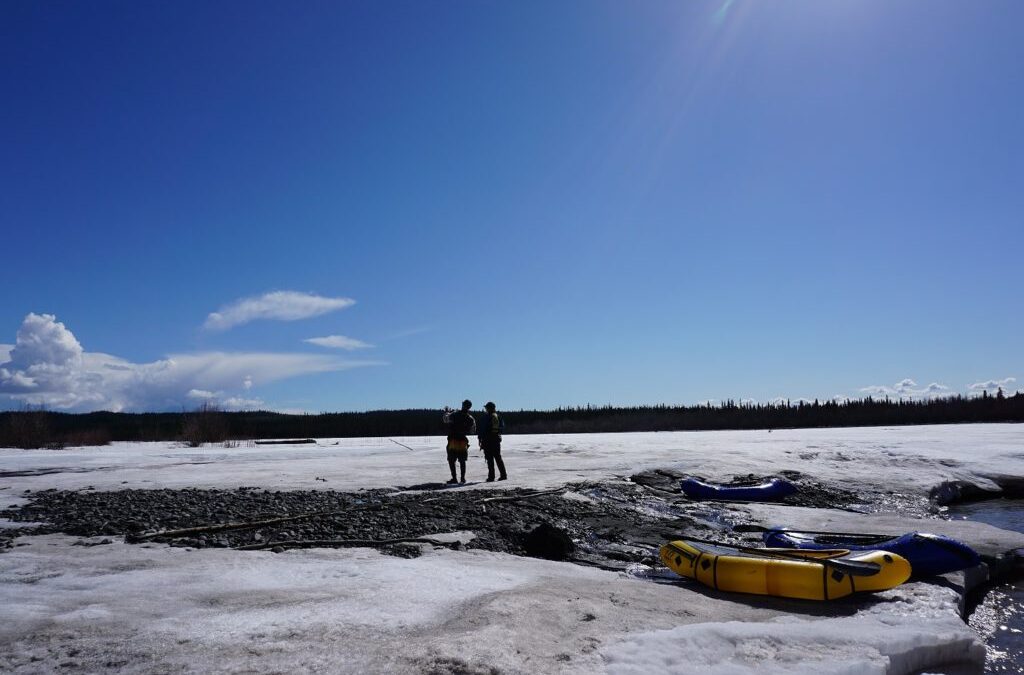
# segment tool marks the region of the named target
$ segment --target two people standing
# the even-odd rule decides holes
[[[497,414],[495,404],[489,401],[485,406],[486,417],[482,418],[479,429],[476,421],[469,411],[472,407],[472,402],[468,399],[463,401],[461,410],[444,409],[443,421],[448,426],[447,447],[447,459],[451,474],[448,484],[464,484],[466,463],[468,458],[469,436],[477,433],[479,446],[483,450],[488,469],[488,482],[495,481],[495,464],[499,472],[498,480],[506,480],[507,476],[501,453],[501,432],[504,427],[503,419]],[[459,463],[460,473],[456,475],[456,463]]]

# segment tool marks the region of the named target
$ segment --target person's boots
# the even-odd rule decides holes
[[[500,481],[507,480],[507,476],[505,468],[503,461],[500,457],[495,457],[495,461],[497,465],[500,474],[498,480]]]
[[[458,484],[459,481],[457,479],[455,475],[453,475],[451,479],[446,482],[446,484]]]

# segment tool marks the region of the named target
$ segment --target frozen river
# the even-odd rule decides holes
[[[654,584],[614,572],[490,552],[425,548],[420,558],[402,560],[367,549],[300,549],[279,554],[124,544],[82,547],[74,536],[20,537],[17,547],[0,556],[0,671],[37,672],[75,665],[90,671],[112,668],[126,672],[503,672],[650,672],[654,671],[900,673],[951,666],[979,668],[985,652],[977,633],[959,618],[956,580],[912,583],[854,602],[825,605],[717,593],[688,583]],[[791,471],[856,492],[926,498],[933,486],[956,481],[995,491],[1007,478],[1024,477],[1024,427],[1015,424],[891,428],[507,437],[504,452],[511,480],[468,489],[551,488],[579,481],[616,481],[647,469],[670,469],[715,480]],[[261,487],[276,490],[340,490],[399,487],[447,479],[442,438],[395,438],[320,440],[317,445],[187,448],[168,443],[126,444],[58,451],[0,449],[0,507],[24,503],[33,492],[46,489],[209,488]],[[734,508],[752,522],[849,531],[939,530],[992,553],[1024,546],[1024,535],[979,522],[929,520],[923,524],[899,514],[756,505]],[[484,462],[471,456],[469,478],[480,480]]]

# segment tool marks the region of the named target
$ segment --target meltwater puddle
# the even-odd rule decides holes
[[[989,591],[969,618],[969,623],[982,637],[986,644],[987,654],[985,670],[991,673],[1024,673],[1024,580],[1019,579],[1012,582],[999,584]],[[965,519],[983,522],[1003,529],[1024,532],[1024,500],[997,499],[949,507],[949,516],[953,519]]]

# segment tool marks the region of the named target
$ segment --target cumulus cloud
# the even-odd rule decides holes
[[[802,403],[807,404],[813,403],[813,400],[800,397],[791,397],[777,396],[766,401],[767,404],[775,406],[784,406],[788,405],[793,406],[798,406]]]
[[[205,329],[222,331],[256,320],[269,320],[292,321],[310,318],[349,307],[356,302],[349,298],[330,298],[307,293],[291,291],[276,291],[253,297],[240,299],[208,315],[204,325]]]
[[[999,380],[990,380],[971,384],[968,389],[968,396],[981,396],[986,392],[990,395],[995,395],[1001,388],[1004,394],[1010,396],[1024,392],[1023,390],[1015,386],[1016,377],[1007,377]]]
[[[247,398],[236,396],[230,396],[221,391],[215,392],[198,389],[194,389],[187,392],[187,397],[198,402],[216,405],[220,409],[232,411],[265,409],[267,406],[263,400],[258,398]]]
[[[858,390],[863,394],[874,397],[884,397],[914,400],[940,398],[950,396],[954,393],[948,386],[935,382],[922,386],[918,385],[913,379],[907,378],[893,385],[874,385]]]
[[[340,335],[331,335],[322,337],[308,338],[304,342],[324,347],[347,350],[351,351],[361,349],[372,348],[372,345],[356,339]]]
[[[293,353],[249,353],[209,352],[171,355],[164,359],[149,363],[135,363],[107,354],[85,351],[72,333],[52,315],[28,314],[18,332],[16,343],[9,351],[8,360],[0,364],[0,394],[19,402],[72,411],[107,410],[167,410],[193,405],[198,401],[214,398],[227,408],[233,403],[239,406],[262,402],[254,398],[237,396],[235,392],[246,391],[256,382],[263,384],[303,375],[344,370],[357,367],[383,364],[373,361],[343,360],[333,356]]]

